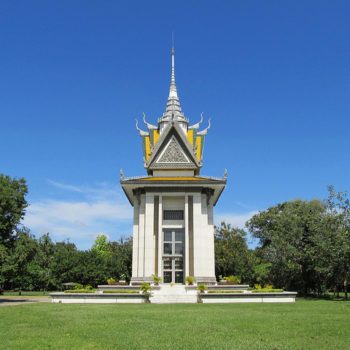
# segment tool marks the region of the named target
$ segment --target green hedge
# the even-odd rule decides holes
[[[235,294],[243,293],[243,291],[239,290],[209,290],[208,293],[213,294],[218,294],[222,293]]]
[[[252,293],[269,293],[278,292],[282,292],[285,290],[281,289],[255,289],[257,290],[252,290]]]
[[[140,292],[137,290],[126,290],[120,289],[122,290],[106,290],[102,292],[105,294],[121,293],[128,294],[137,294]]]
[[[71,290],[65,290],[64,293],[95,293],[96,290],[90,289],[75,289]]]

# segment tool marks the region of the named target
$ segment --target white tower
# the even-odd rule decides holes
[[[213,209],[226,185],[226,178],[212,178],[199,176],[202,163],[204,140],[210,125],[202,131],[198,131],[203,118],[197,124],[190,126],[182,111],[175,82],[175,76],[174,47],[172,53],[172,65],[169,95],[165,111],[159,120],[157,126],[150,124],[143,118],[148,130],[144,131],[136,126],[142,138],[144,154],[144,165],[147,170],[148,176],[135,178],[121,178],[121,185],[131,204],[134,208],[132,275],[131,283],[139,283],[143,281],[152,281],[152,274],[162,277],[164,283],[184,283],[186,276],[194,276],[199,283],[215,283],[214,229],[213,216]]]

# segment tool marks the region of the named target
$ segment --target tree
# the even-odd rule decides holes
[[[36,288],[44,291],[49,289],[55,285],[52,268],[52,264],[54,256],[55,250],[55,245],[52,241],[50,237],[49,232],[39,238],[37,241],[38,245],[38,250],[36,255],[34,259],[37,267],[38,267]]]
[[[25,197],[27,193],[26,181],[22,178],[18,179],[13,178],[13,179],[0,173],[0,243],[10,248],[16,236],[16,231],[21,219],[23,219],[27,205]]]
[[[116,277],[120,279],[124,274],[127,280],[130,280],[132,273],[132,239],[130,238],[125,239],[121,238],[119,241],[109,242],[109,248],[111,255],[108,261],[108,269],[109,277]]]
[[[277,205],[255,215],[248,221],[247,226],[249,230],[255,237],[260,239],[261,246],[259,254],[264,261],[271,264],[270,273],[270,277],[274,285],[281,288],[296,290],[304,294],[315,292],[320,293],[325,289],[325,285],[322,276],[315,266],[315,261],[318,257],[314,245],[315,239],[323,228],[322,224],[326,215],[326,206],[321,202],[317,200],[309,201],[296,200]]]
[[[110,256],[109,244],[107,236],[103,234],[99,234],[96,238],[92,247],[91,250],[94,251],[101,256],[107,258]]]
[[[327,216],[324,221],[324,230],[322,230],[322,235],[315,240],[315,245],[318,254],[317,265],[317,269],[323,273],[326,277],[328,285],[333,287],[339,293],[339,286],[344,287],[345,295],[347,299],[347,292],[350,276],[350,201],[347,192],[336,192],[333,186],[328,187],[329,195],[327,201]]]
[[[3,288],[6,281],[6,272],[5,274],[6,268],[6,264],[8,257],[8,253],[9,255],[8,249],[2,244],[0,244],[0,289]]]
[[[35,288],[35,274],[37,270],[37,266],[35,266],[34,259],[38,249],[37,242],[27,229],[24,229],[19,232],[15,243],[11,249],[3,267],[3,272],[6,278],[6,282],[12,288],[19,288],[20,294],[22,290],[31,290]]]
[[[104,284],[109,276],[107,274],[107,262],[105,257],[101,255],[95,250],[89,250],[87,251],[82,251],[78,252],[78,260],[73,270],[76,277],[74,281],[80,283],[84,285],[90,285],[96,288],[98,284]]]
[[[216,275],[220,276],[238,275],[244,283],[251,282],[252,276],[252,271],[254,264],[254,257],[252,252],[248,249],[246,241],[246,232],[243,230],[238,228],[234,228],[222,221],[220,227],[215,227],[215,261]]]
[[[80,256],[75,244],[67,241],[57,242],[55,245],[54,251],[51,263],[50,262],[52,277],[52,287],[55,289],[62,289],[62,283],[73,282],[79,282],[80,275],[79,270]]]

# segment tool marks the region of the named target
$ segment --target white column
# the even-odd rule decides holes
[[[158,273],[159,277],[163,277],[162,263],[162,259],[163,235],[163,229],[162,225],[163,219],[163,211],[162,196],[160,193],[159,198],[159,226],[158,224],[159,229],[158,246],[156,249],[158,249]]]
[[[205,225],[207,228],[207,250],[208,264],[207,269],[208,267],[208,273],[205,277],[215,277],[215,259],[214,236],[213,212],[212,197],[209,203],[208,205],[207,203],[207,199],[205,195],[205,202],[204,202],[206,210],[206,214],[203,218],[203,226]]]
[[[147,192],[145,202],[145,215],[144,248],[144,277],[151,277],[155,272],[155,268],[154,264],[155,258],[155,248],[154,225],[154,194],[148,194]]]
[[[188,203],[188,196],[186,193],[185,198],[185,208],[184,213],[185,213],[184,217],[185,235],[185,240],[184,261],[185,270],[184,268],[185,279],[187,275],[188,277],[189,275],[189,222]]]
[[[194,235],[194,275],[197,277],[214,277],[215,275],[214,267],[215,267],[213,238],[211,233],[209,234],[211,229],[208,226],[208,219],[207,196],[203,194],[194,194],[193,199]]]
[[[136,277],[144,277],[144,260],[145,236],[144,232],[145,224],[145,195],[141,195],[140,198],[139,218],[138,233],[138,276]]]
[[[139,263],[138,259],[139,251],[139,205],[136,199],[134,202],[134,207],[133,228],[133,241],[132,262],[132,277],[138,277],[138,273],[139,269],[138,270]]]
[[[201,276],[202,272],[201,263],[202,265],[202,239],[201,234],[202,230],[201,223],[201,194],[193,194],[193,258],[194,276]]]

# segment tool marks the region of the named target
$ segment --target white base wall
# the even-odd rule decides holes
[[[274,297],[272,298],[270,297],[252,298],[246,297],[244,298],[237,299],[233,298],[213,298],[207,299],[203,298],[201,303],[210,303],[214,304],[223,303],[290,303],[295,302],[295,297],[287,297],[289,298],[284,297],[278,298]]]

